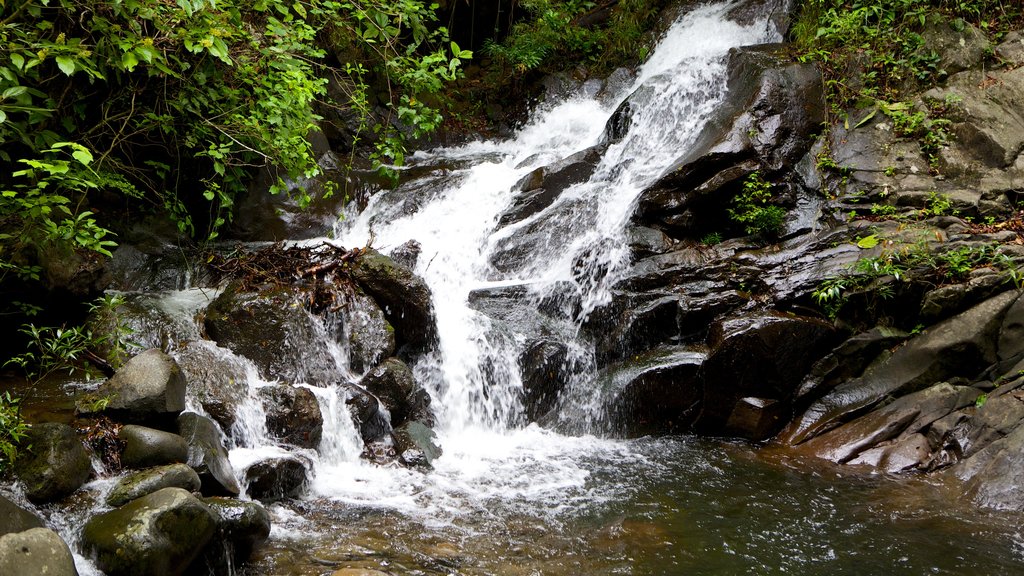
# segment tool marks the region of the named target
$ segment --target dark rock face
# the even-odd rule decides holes
[[[429,427],[418,421],[411,421],[396,429],[394,433],[395,449],[401,463],[409,467],[430,468],[434,460],[441,456],[442,452],[436,441],[436,435]]]
[[[33,502],[42,503],[58,500],[74,492],[87,481],[91,473],[91,462],[89,456],[74,430],[69,425],[54,423],[45,423],[32,426],[22,442],[22,446],[31,446],[31,450],[22,450],[15,463],[14,470],[15,475],[24,486],[26,497]]]
[[[220,431],[212,420],[192,412],[187,412],[179,415],[178,422],[179,433],[189,445],[188,465],[196,471],[200,478],[204,495],[220,495],[237,496],[241,491],[234,474]]]
[[[374,396],[358,385],[346,385],[345,389],[347,396],[345,402],[350,414],[366,445],[373,444],[386,441],[391,431],[389,420],[381,411],[380,403]]]
[[[528,420],[536,421],[554,409],[557,403],[559,394],[567,382],[569,376],[566,372],[568,357],[568,347],[563,343],[547,340],[538,340],[529,345],[519,358],[524,395],[523,402]]]
[[[504,227],[523,220],[538,213],[552,204],[571,185],[587,181],[595,170],[603,147],[597,146],[576,153],[551,165],[539,168],[524,177],[515,187],[520,193],[514,200],[512,204],[499,218],[498,227]]]
[[[107,504],[113,507],[119,507],[131,501],[165,488],[180,488],[191,492],[198,491],[201,486],[200,478],[194,470],[185,464],[172,464],[152,468],[131,474],[120,480],[109,493],[106,500]]]
[[[372,297],[381,307],[387,320],[396,329],[396,338],[400,345],[405,344],[416,350],[421,350],[431,347],[436,340],[436,328],[430,291],[424,282],[409,269],[374,250],[370,249],[360,256],[351,271],[352,276],[363,290]]]
[[[706,357],[704,352],[686,348],[658,348],[636,358],[608,367],[599,378],[608,398],[607,411],[612,429],[626,436],[683,432],[692,425],[699,411],[702,398],[700,368]]]
[[[166,488],[131,502],[120,508],[93,517],[86,524],[82,532],[83,552],[92,557],[98,567],[110,576],[135,576],[141,574],[156,576],[176,576],[187,573],[190,564],[200,553],[216,532],[217,518],[208,507],[185,490],[178,488]]]
[[[314,449],[319,445],[322,434],[323,419],[316,396],[306,388],[283,385],[261,387],[258,391],[265,410],[267,429],[274,437],[283,442],[301,447]]]
[[[0,494],[0,536],[11,533],[22,532],[34,528],[40,528],[45,527],[43,520],[35,514],[23,508]]]
[[[763,440],[775,434],[786,422],[780,417],[788,417],[788,410],[777,406],[779,418],[775,423],[761,422],[761,415],[751,421],[750,409],[759,405],[763,408],[768,406],[767,400],[787,405],[791,402],[801,381],[813,362],[825,354],[835,344],[835,329],[829,324],[815,319],[773,314],[751,314],[717,322],[712,328],[709,338],[712,350],[702,368],[704,383],[703,408],[696,426],[705,433],[735,435],[754,440]],[[759,398],[759,402],[739,401],[746,398]]]
[[[247,494],[252,498],[263,501],[272,501],[298,496],[307,485],[308,465],[297,457],[288,456],[260,461],[246,468],[244,472]]]
[[[125,425],[118,431],[118,438],[126,445],[121,457],[122,465],[131,468],[144,468],[182,462],[186,462],[188,457],[188,445],[182,437],[176,434],[136,425]]]
[[[55,531],[45,528],[40,527],[0,536],[0,574],[10,575],[23,574],[54,576],[78,576],[71,550]]]
[[[350,368],[357,373],[365,372],[374,366],[384,358],[394,354],[396,347],[395,330],[387,321],[383,312],[373,299],[363,294],[355,294],[349,301],[344,311],[344,331],[348,336],[349,360]]]
[[[254,549],[268,538],[271,528],[271,519],[265,508],[257,502],[242,501],[225,498],[205,498],[201,500],[216,517],[216,532],[200,558],[195,561],[189,570],[189,574],[216,576],[229,573],[250,557]]]
[[[640,196],[634,218],[637,222],[663,230],[671,236],[679,238],[710,232],[728,226],[728,220],[708,220],[711,214],[726,215],[725,209],[744,178],[756,170],[778,173],[795,165],[811,146],[811,136],[824,121],[824,102],[821,77],[813,65],[787,63],[777,46],[759,46],[734,50],[730,55],[728,98],[698,140],[663,178]]]
[[[109,398],[105,410],[119,419],[142,423],[154,422],[167,423],[172,422],[185,407],[186,384],[182,371],[174,359],[158,349],[149,349],[131,359],[107,381],[100,385],[93,395],[97,398]]]
[[[230,286],[211,303],[207,310],[204,322],[208,335],[220,345],[248,358],[256,364],[262,377],[271,380],[280,379],[290,382],[305,382],[318,385],[335,380],[337,368],[325,341],[321,323],[306,311],[303,298],[298,290],[277,288],[257,293],[242,293]]]
[[[246,366],[243,360],[232,355],[227,355],[212,342],[204,340],[189,341],[175,350],[174,354],[185,376],[188,395],[200,403],[208,414],[225,430],[229,430],[234,423],[238,406],[247,396],[247,385]]]
[[[406,421],[409,417],[412,411],[414,395],[417,390],[412,372],[406,364],[397,358],[389,358],[366,374],[360,382],[360,386],[375,396],[390,412],[392,425],[396,426]]]

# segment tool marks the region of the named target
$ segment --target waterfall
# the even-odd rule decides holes
[[[725,96],[727,55],[730,48],[779,40],[779,34],[763,19],[744,25],[725,18],[735,2],[695,8],[672,25],[630,85],[610,94],[581,94],[540,110],[512,137],[503,141],[482,141],[413,155],[412,163],[420,167],[443,166],[427,177],[374,197],[364,212],[340,224],[335,236],[341,245],[359,245],[374,236],[376,247],[385,251],[412,239],[423,246],[416,269],[432,289],[440,339],[438,350],[415,366],[417,376],[431,391],[443,435],[450,438],[481,430],[496,431],[515,429],[525,424],[518,359],[529,339],[539,331],[565,344],[574,375],[563,396],[560,417],[584,431],[599,417],[600,399],[595,397],[592,347],[579,337],[579,327],[593,310],[610,301],[610,289],[630,262],[625,232],[637,195],[661,176],[694,140]],[[516,199],[515,183],[535,170],[587,149],[601,154],[591,177],[567,188],[547,208],[503,228],[498,221]],[[606,122],[628,97],[630,109],[629,130],[616,142],[603,146]],[[497,313],[484,314],[473,301],[513,289],[516,296],[502,300]]]

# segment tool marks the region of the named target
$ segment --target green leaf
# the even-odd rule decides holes
[[[126,52],[122,54],[121,63],[122,67],[126,70],[130,72],[134,71],[139,62],[136,56],[133,52]]]
[[[2,123],[6,121],[7,117],[6,113],[2,110],[0,110],[0,123]]]
[[[13,53],[10,56],[11,61],[15,66],[18,70],[22,70],[25,63],[25,58],[21,54]]]
[[[14,86],[3,91],[2,96],[3,99],[11,99],[16,98],[27,92],[28,88],[24,86]]]
[[[72,152],[72,156],[82,164],[85,165],[89,165],[93,160],[93,156],[89,150],[82,148],[78,148],[80,149],[76,149]]]
[[[869,249],[873,248],[879,244],[879,238],[875,235],[870,235],[860,239],[857,243],[857,246],[862,249]]]
[[[76,65],[75,61],[71,57],[65,56],[58,56],[54,58],[60,70],[68,76],[70,76],[74,73],[76,69]]]

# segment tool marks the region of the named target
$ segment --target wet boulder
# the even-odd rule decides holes
[[[319,445],[322,434],[323,419],[316,396],[308,388],[284,385],[275,385],[258,388],[258,393],[266,414],[267,431],[280,441],[300,447],[315,449]]]
[[[14,502],[0,494],[0,536],[10,533],[16,533],[31,529],[45,527],[45,523],[38,515],[23,508]]]
[[[198,402],[209,415],[225,430],[229,430],[235,421],[238,407],[248,397],[248,384],[247,369],[248,361],[208,340],[195,340],[185,343],[173,352],[185,376],[188,396]]]
[[[396,426],[407,420],[411,412],[415,393],[417,389],[412,372],[406,364],[397,358],[392,357],[387,359],[367,373],[360,382],[360,386],[375,396],[389,411],[392,424]]]
[[[192,412],[185,412],[178,417],[178,432],[185,440],[188,445],[188,465],[194,469],[200,477],[202,494],[207,495],[218,495],[237,496],[241,491],[229,460],[221,432],[213,421],[208,418]]]
[[[99,386],[90,396],[105,403],[102,411],[122,420],[143,423],[157,423],[162,426],[171,423],[185,407],[186,382],[180,367],[172,357],[157,349],[150,349],[133,357],[109,379]]]
[[[118,432],[118,439],[125,444],[121,457],[121,463],[128,468],[144,468],[182,462],[186,462],[188,457],[188,446],[184,439],[179,435],[138,425],[124,425]]]
[[[342,332],[347,338],[349,354],[349,367],[356,373],[364,373],[383,359],[395,353],[396,344],[394,328],[387,321],[383,312],[373,299],[358,292],[349,301],[344,310],[344,323]]]
[[[550,412],[555,408],[560,393],[568,381],[568,348],[564,343],[548,340],[539,340],[529,344],[520,356],[519,363],[523,388],[523,403],[528,421],[536,421]]]
[[[37,503],[50,502],[61,499],[74,492],[88,480],[92,469],[89,455],[74,430],[66,424],[54,423],[33,424],[21,442],[22,449],[14,465],[14,474],[24,487],[26,497],[31,501]]]
[[[627,436],[684,432],[690,428],[699,412],[702,398],[700,368],[706,357],[705,352],[684,347],[659,347],[647,353],[606,368],[599,377],[600,385],[604,388],[605,408],[611,429],[617,433]]]
[[[823,356],[834,346],[837,334],[833,325],[817,319],[768,312],[743,315],[718,321],[713,324],[709,336],[711,351],[702,368],[703,380],[702,411],[696,426],[703,433],[717,435],[734,435],[753,440],[763,440],[773,435],[785,424],[793,398],[801,381],[814,362]],[[770,427],[763,419],[770,418],[773,413],[779,416]],[[756,397],[757,403],[743,400]]]
[[[249,497],[263,501],[272,501],[299,496],[308,483],[309,465],[301,459],[293,456],[285,456],[267,459],[257,462],[246,468],[243,474],[246,482],[246,491]]]
[[[78,576],[71,550],[59,535],[52,530],[40,526],[23,531],[0,536],[0,574],[11,575],[21,574],[30,575],[63,576]]]
[[[84,526],[81,537],[81,545],[84,553],[93,559],[97,567],[110,576],[134,576],[142,574],[153,576],[176,576],[188,573],[189,566],[216,533],[217,518],[206,505],[185,490],[178,488],[165,488],[109,512],[93,516]]]
[[[412,421],[404,424],[394,431],[395,450],[401,463],[406,466],[417,468],[430,468],[433,462],[442,455],[442,449],[438,446],[436,435],[432,429],[418,421]]]
[[[385,317],[396,332],[396,340],[401,344],[409,345],[413,350],[421,350],[431,347],[436,340],[436,327],[430,291],[425,282],[406,267],[372,249],[367,249],[357,260],[351,270],[351,275],[361,288],[375,300],[383,310]]]
[[[860,376],[837,385],[832,391],[815,401],[780,434],[779,438],[783,443],[798,444],[848,420],[851,415],[865,410],[891,396],[907,394],[956,377],[972,378],[999,359],[998,338],[1005,314],[1019,296],[1013,292],[1006,292],[975,306],[970,309],[929,328],[891,353],[886,352]],[[1007,342],[1008,352],[1012,345]]]
[[[524,177],[512,188],[518,192],[512,204],[499,218],[498,224],[499,228],[521,221],[540,212],[552,204],[570,186],[587,181],[594,172],[601,157],[603,146],[595,146],[576,153],[552,164],[535,169]]]
[[[814,364],[809,373],[802,381],[796,393],[795,401],[805,403],[820,397],[834,389],[837,385],[860,375],[881,353],[902,343],[910,337],[908,333],[889,327],[879,326],[853,336],[844,341],[826,356]]]
[[[257,502],[215,497],[201,500],[216,517],[216,532],[207,547],[189,570],[188,574],[213,576],[232,573],[250,557],[255,548],[268,539],[271,528],[271,517],[263,506]]]
[[[201,482],[197,473],[191,468],[184,464],[170,464],[172,465],[154,467],[127,475],[116,484],[107,495],[106,502],[109,506],[118,507],[136,499],[155,492],[164,488],[180,488],[191,492],[198,491],[201,487]]]
[[[326,334],[321,322],[310,314],[305,307],[305,297],[298,289],[276,287],[257,292],[242,292],[235,284],[223,291],[207,308],[204,323],[208,335],[221,346],[249,359],[255,364],[264,379],[303,382],[318,385],[335,379],[337,367],[326,341]]]
[[[386,440],[392,430],[388,416],[382,412],[380,403],[374,396],[358,385],[347,384],[342,386],[346,394],[345,403],[353,421],[365,444],[369,445]]]

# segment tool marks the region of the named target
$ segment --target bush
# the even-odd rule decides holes
[[[764,239],[776,238],[782,230],[785,222],[786,212],[782,207],[769,204],[772,200],[771,185],[763,179],[760,173],[755,171],[745,180],[742,191],[733,201],[734,208],[728,211],[733,221],[744,226],[746,233],[758,236]]]

